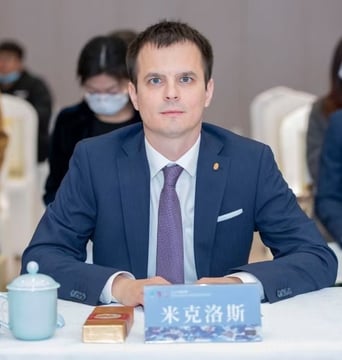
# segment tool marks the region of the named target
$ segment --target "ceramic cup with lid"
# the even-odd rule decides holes
[[[8,303],[8,323],[0,320],[0,325],[10,329],[10,330],[15,337],[22,340],[41,340],[49,338],[54,334],[56,327],[61,327],[65,324],[63,318],[57,314],[57,289],[61,286],[50,277],[46,275],[37,273],[39,268],[36,262],[32,261],[27,264],[27,273],[16,278],[7,286],[8,294],[0,294],[0,297],[5,298]],[[2,313],[4,309],[2,305]]]

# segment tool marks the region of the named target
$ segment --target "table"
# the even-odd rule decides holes
[[[0,331],[0,359],[7,359],[11,360],[27,358],[48,360],[61,359],[95,359],[104,360],[108,359],[143,360],[167,360],[172,359],[183,360],[188,356],[195,360],[206,359],[239,359],[285,360],[306,359],[310,360],[319,359],[340,360],[342,356],[342,287],[333,287],[305,294],[272,304],[261,304],[264,341],[255,343],[224,343],[144,344],[143,329],[144,315],[141,309],[135,309],[135,323],[125,343],[121,344],[86,344],[81,342],[81,329],[83,323],[94,307],[58,300],[59,312],[65,317],[66,325],[63,329],[57,329],[54,337],[48,340],[33,342],[15,340],[7,330]]]

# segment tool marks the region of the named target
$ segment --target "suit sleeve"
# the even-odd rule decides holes
[[[283,178],[274,160],[272,153],[269,148],[265,147],[261,156],[256,187],[255,214],[255,229],[260,232],[261,237],[266,246],[270,248],[274,257],[274,260],[248,264],[235,270],[249,272],[258,278],[263,284],[266,300],[270,302],[274,302],[300,294],[333,285],[336,279],[337,265],[336,257],[324,241],[312,220],[308,218],[298,205],[294,195]]]
[[[80,143],[76,148],[70,164],[70,169],[63,181],[55,201],[49,205],[37,228],[29,245],[23,255],[23,271],[30,260],[38,261],[40,272],[50,275],[61,285],[58,295],[61,299],[71,300],[93,305],[97,304],[102,290],[109,277],[119,269],[84,263],[86,256],[86,245],[94,230],[96,218],[96,201],[92,185],[92,178],[85,144]]]

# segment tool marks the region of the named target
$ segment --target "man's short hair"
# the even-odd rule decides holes
[[[128,48],[126,60],[128,74],[131,82],[137,87],[137,58],[142,48],[147,44],[151,44],[159,48],[166,47],[178,43],[190,42],[196,45],[201,52],[203,64],[205,80],[206,85],[212,76],[213,58],[213,52],[210,42],[198,31],[187,24],[183,22],[162,20],[162,21],[154,25],[152,25],[139,34],[130,44]]]

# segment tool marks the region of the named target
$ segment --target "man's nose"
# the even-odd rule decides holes
[[[164,97],[166,101],[173,101],[178,100],[180,96],[179,94],[179,90],[177,86],[174,82],[169,82],[165,87],[165,93]]]

